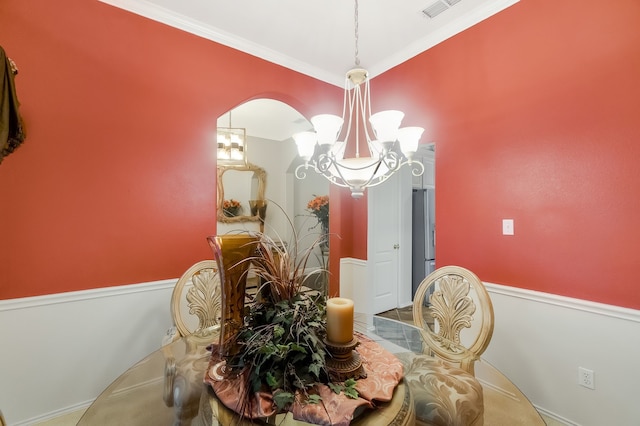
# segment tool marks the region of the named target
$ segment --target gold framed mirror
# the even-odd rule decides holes
[[[265,197],[266,179],[266,173],[264,169],[251,163],[244,165],[218,165],[217,170],[217,221],[224,223],[249,222],[264,220],[266,205]]]

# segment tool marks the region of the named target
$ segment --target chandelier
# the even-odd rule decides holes
[[[295,169],[296,178],[301,179],[306,177],[307,170],[311,168],[337,186],[350,188],[353,199],[362,197],[366,188],[378,185],[385,181],[402,166],[408,165],[415,177],[424,174],[424,166],[418,161],[411,159],[417,150],[419,141],[424,129],[419,127],[411,127],[399,128],[405,113],[395,110],[382,111],[372,115],[369,78],[366,70],[359,67],[360,63],[358,55],[358,0],[355,0],[355,67],[346,73],[342,117],[330,114],[322,114],[310,118],[314,131],[299,132],[293,135],[300,157],[305,161]],[[361,134],[364,138],[363,147],[365,152],[361,153]],[[353,143],[352,147],[347,151],[349,143]]]
[[[246,128],[233,128],[231,124],[231,110],[229,113],[229,127],[218,127],[217,132],[217,161],[226,164],[242,164],[246,162],[246,152],[245,148],[246,136]]]

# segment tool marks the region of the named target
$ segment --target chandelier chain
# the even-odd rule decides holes
[[[359,14],[358,5],[358,0],[355,0],[354,22],[355,42],[355,65],[358,66],[360,65],[359,54],[358,44],[359,38],[359,31],[358,12]]]

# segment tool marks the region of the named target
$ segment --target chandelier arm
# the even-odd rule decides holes
[[[324,177],[331,182],[331,183],[341,187],[349,188],[350,186],[345,183],[344,179],[340,175],[340,181],[336,180],[334,176],[328,170],[322,170],[315,164],[308,163],[297,166],[294,173],[297,179],[302,179],[306,178],[307,174],[307,169],[310,167],[317,173]],[[331,159],[332,165],[334,161]]]
[[[388,169],[390,173],[397,171],[401,167],[402,163],[401,159],[398,154],[392,151],[388,151],[387,153],[381,156],[380,160]]]
[[[355,157],[358,158],[360,157],[360,116],[357,112],[362,111],[362,95],[359,84],[354,87],[355,109],[355,145],[356,143],[355,150]]]
[[[417,177],[423,175],[423,174],[425,170],[424,166],[421,162],[417,161],[408,161],[402,164],[408,164],[411,169],[412,175]]]
[[[371,117],[370,92],[370,85],[368,77],[363,84],[365,85],[364,92],[364,98],[362,102],[362,118],[364,125],[365,136],[370,156],[373,156],[373,152],[371,144],[372,140],[371,136],[369,133],[370,122],[367,120],[367,116]]]
[[[345,76],[345,87],[343,99],[343,109],[342,116],[343,122],[342,126],[344,126],[346,116],[348,101],[350,102],[350,98],[348,89],[348,78],[349,77]],[[349,112],[349,121],[347,127],[347,132],[344,141],[346,141],[350,130],[351,122],[350,117],[352,112]],[[343,127],[338,134],[338,141],[340,136],[342,133]],[[350,109],[351,111],[351,106]]]
[[[349,90],[349,81],[348,77],[345,77],[346,81],[345,82],[345,112],[348,99],[349,112],[347,128],[344,136],[343,140],[345,144],[345,150],[349,139],[351,132],[352,119],[355,99],[352,90]],[[343,113],[343,121],[346,117],[344,111]]]
[[[369,112],[369,116],[370,118],[372,113],[371,110],[371,83],[367,77],[366,85],[365,89],[367,93],[367,107]],[[374,137],[376,135],[375,132],[371,126],[371,122],[367,122],[368,126],[364,126],[366,131],[370,126]],[[368,132],[367,134],[367,141],[371,142],[373,140],[369,134]]]
[[[297,179],[302,179],[306,178],[307,174],[307,171],[310,165],[316,172],[318,172],[316,168],[311,163],[311,166],[309,163],[305,163],[300,165],[295,168],[294,175],[295,175]]]

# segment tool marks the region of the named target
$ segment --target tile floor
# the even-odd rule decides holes
[[[394,309],[378,314],[379,316],[392,319],[397,320],[411,324],[413,324],[413,317],[412,306]]]

